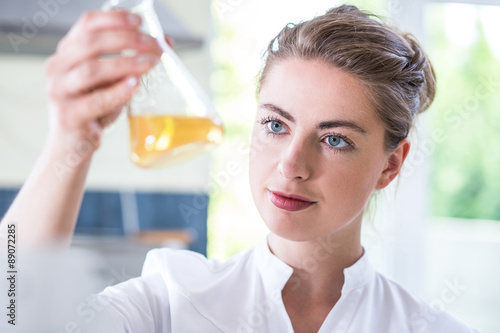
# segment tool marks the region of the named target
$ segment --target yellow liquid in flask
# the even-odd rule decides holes
[[[159,167],[174,163],[178,163],[209,150],[218,144],[222,142],[223,130],[222,125],[214,123],[211,118],[170,115],[141,115],[135,116],[129,115],[131,158],[134,163],[144,168]]]

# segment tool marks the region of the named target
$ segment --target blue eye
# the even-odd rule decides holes
[[[349,146],[349,145],[344,139],[340,137],[335,135],[331,135],[326,138],[327,143],[331,146],[337,148],[343,148]]]
[[[268,124],[268,126],[269,130],[275,133],[279,133],[283,128],[283,124],[277,121],[270,121]]]

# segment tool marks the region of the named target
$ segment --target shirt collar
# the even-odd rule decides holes
[[[363,249],[363,253],[361,257],[352,265],[344,269],[344,284],[342,290],[342,294],[348,293],[348,292],[361,287],[375,277],[375,271],[369,261],[369,259],[364,248]]]
[[[291,267],[276,256],[271,252],[268,243],[268,236],[257,246],[258,258],[257,266],[263,279],[263,283],[268,292],[273,291],[277,289],[282,290],[293,273],[293,268]],[[369,261],[369,259],[364,248],[363,249],[363,255],[352,265],[344,269],[344,284],[342,290],[342,294],[347,293],[364,285],[374,277],[375,272]]]
[[[257,266],[263,279],[263,283],[268,293],[277,289],[282,290],[293,273],[293,268],[288,265],[272,253],[268,244],[268,237],[266,236],[264,240],[257,246],[258,258]]]

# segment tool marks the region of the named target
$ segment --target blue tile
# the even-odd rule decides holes
[[[20,189],[4,188],[0,190],[0,218],[4,216],[10,206],[15,198],[19,190]]]
[[[189,249],[206,255],[207,233],[207,207],[209,199],[207,195],[193,194],[145,192],[136,192],[135,194],[140,230],[171,229],[188,229],[194,236],[194,242]],[[77,222],[75,232],[81,234],[104,235],[124,235],[123,220],[120,193],[115,191],[89,191],[85,192]],[[5,188],[0,190],[0,217],[6,212],[17,194],[18,190]]]
[[[207,231],[207,214],[208,196],[195,194],[155,193],[137,192],[136,196],[140,226],[140,230],[165,229],[189,229],[195,237],[195,241],[190,249],[206,255]]]
[[[75,230],[76,233],[78,233],[106,235],[113,234],[123,234],[122,214],[120,198],[118,192],[92,191],[86,191],[82,203]]]

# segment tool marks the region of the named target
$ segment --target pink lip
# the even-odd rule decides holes
[[[297,211],[305,209],[316,203],[309,199],[296,195],[290,194],[292,195],[286,195],[280,192],[274,192],[268,189],[269,200],[277,207],[289,211]]]

